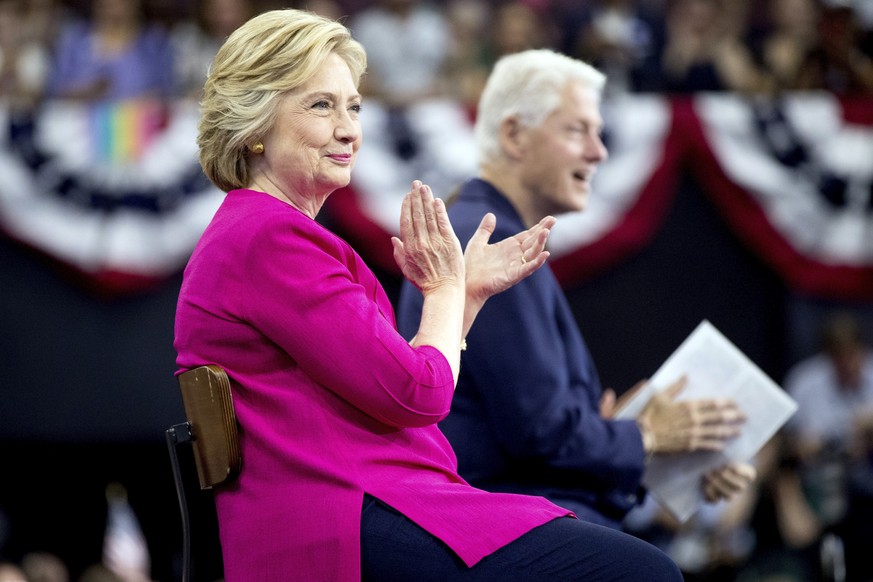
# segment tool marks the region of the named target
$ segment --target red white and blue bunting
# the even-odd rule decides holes
[[[672,203],[682,174],[690,171],[732,229],[748,247],[774,269],[792,289],[815,296],[839,300],[873,300],[873,100],[845,100],[826,93],[804,93],[771,100],[726,94],[702,94],[684,99],[642,94],[616,98],[603,105],[609,158],[598,170],[587,210],[561,216],[550,240],[552,268],[564,285],[574,285],[630,256],[648,243],[658,231]],[[431,181],[435,191],[447,193],[462,180],[475,174],[472,122],[461,108],[447,103],[418,107],[407,115],[420,151],[410,160],[392,153],[382,112],[368,102],[364,146],[352,186],[335,194],[329,203],[339,225],[386,270],[394,270],[387,235],[395,233],[400,200],[414,177],[428,179],[428,171],[441,179]],[[374,173],[379,179],[360,179],[362,171]]]
[[[586,212],[561,216],[551,239],[552,268],[564,285],[573,285],[615,265],[646,245],[662,226],[683,174],[690,171],[734,232],[793,288],[818,297],[842,300],[873,300],[873,100],[847,101],[823,93],[791,94],[778,99],[756,99],[727,94],[703,94],[688,98],[636,95],[609,100],[603,107],[610,156],[595,175],[594,190]],[[126,118],[138,118],[139,135],[112,135],[109,114],[81,104],[48,103],[34,116],[19,117],[0,105],[0,225],[5,233],[83,274],[94,285],[113,294],[134,291],[178,272],[223,197],[200,173],[196,153],[196,104],[181,101],[164,107],[156,117],[154,105],[127,108]],[[470,113],[452,101],[424,102],[406,113],[398,130],[413,139],[397,140],[397,115],[368,100],[362,114],[364,141],[350,186],[335,193],[328,201],[327,214],[374,266],[395,274],[389,236],[396,233],[400,201],[414,179],[422,179],[444,196],[476,172],[476,154]]]
[[[208,182],[198,165],[196,142],[197,105],[184,101],[161,107],[159,131],[130,133],[130,120],[137,117],[155,118],[155,103],[86,105],[74,103],[56,102],[47,104],[35,114],[21,114],[0,106],[0,173],[0,224],[7,235],[37,250],[76,272],[87,286],[98,292],[112,295],[138,291],[165,280],[181,268],[224,195]],[[126,125],[113,132],[105,120],[114,116],[123,117]]]

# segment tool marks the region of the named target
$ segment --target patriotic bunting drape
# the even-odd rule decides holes
[[[604,138],[611,154],[595,176],[592,196],[585,212],[561,216],[550,240],[552,269],[564,285],[571,286],[615,265],[647,244],[662,226],[684,172],[692,174],[736,235],[781,276],[790,288],[825,299],[873,301],[873,99],[840,99],[827,93],[803,93],[768,99],[722,94],[701,94],[684,99],[642,94],[612,99],[603,105],[606,132]],[[409,113],[421,150],[414,160],[403,160],[390,154],[390,144],[370,138],[380,128],[379,114],[366,117],[365,134],[369,151],[361,156],[359,166],[378,176],[378,181],[354,180],[351,187],[335,194],[329,202],[340,226],[386,270],[394,270],[387,235],[396,231],[400,199],[414,177],[428,177],[417,163],[433,169],[444,160],[453,164],[438,176],[447,182],[433,185],[436,192],[448,192],[459,181],[476,173],[471,120],[456,107],[443,103],[444,110],[434,107]]]
[[[83,284],[101,294],[118,295],[147,289],[180,270],[223,196],[204,176],[197,161],[196,135],[197,105],[186,101],[165,105],[145,101],[88,105],[60,102],[48,103],[37,112],[23,114],[0,106],[0,225],[8,236],[38,250],[75,273]]]
[[[789,287],[818,297],[841,300],[873,300],[873,100],[847,100],[823,93],[803,93],[768,99],[704,93],[684,99],[641,94],[611,99],[603,105],[609,157],[596,174],[593,195],[585,212],[562,216],[551,237],[552,268],[564,285],[575,285],[625,259],[647,244],[663,225],[681,177],[689,172],[740,239],[778,273]],[[178,272],[223,196],[200,173],[196,153],[196,104],[185,102],[159,107],[151,103],[84,105],[51,102],[35,114],[21,117],[0,106],[0,223],[5,233],[81,273],[91,284],[113,294],[137,290]],[[456,102],[426,102],[408,111],[404,120],[411,139],[399,144],[393,131],[397,114],[368,101],[362,115],[364,141],[350,186],[333,194],[325,212],[372,264],[395,274],[389,236],[396,233],[401,199],[414,179],[422,179],[444,196],[477,171],[471,115]]]

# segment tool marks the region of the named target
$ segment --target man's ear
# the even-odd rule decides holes
[[[501,122],[499,131],[501,147],[505,154],[512,159],[518,159],[523,155],[525,150],[524,143],[524,128],[517,116],[509,116]]]

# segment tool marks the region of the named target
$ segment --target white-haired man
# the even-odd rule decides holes
[[[718,450],[739,432],[744,417],[732,401],[719,399],[674,402],[682,384],[681,380],[652,400],[636,421],[612,419],[616,395],[601,388],[596,369],[561,288],[549,269],[542,269],[521,283],[488,301],[469,336],[451,412],[440,426],[457,452],[460,474],[474,485],[487,489],[542,495],[576,512],[579,517],[616,528],[642,495],[641,483],[647,455],[696,450]],[[608,153],[600,137],[603,123],[599,109],[605,76],[588,64],[548,50],[529,50],[503,57],[495,66],[480,98],[476,126],[480,175],[464,184],[448,214],[461,241],[470,238],[483,214],[489,211],[497,216],[496,240],[537,223],[545,216],[583,210],[590,194],[592,176]],[[701,485],[708,500],[726,499],[745,489],[756,475],[751,465],[730,464],[708,475]],[[422,298],[409,284],[401,292],[397,315],[402,333],[414,332]]]

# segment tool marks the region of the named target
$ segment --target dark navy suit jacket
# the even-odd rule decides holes
[[[602,390],[596,370],[561,287],[547,266],[510,289],[488,300],[466,338],[468,349],[462,353],[460,377],[449,416],[439,424],[457,453],[460,474],[473,485],[486,489],[540,495],[575,511],[581,517],[615,527],[640,498],[644,456],[641,434],[633,421],[604,420],[598,412]],[[495,243],[526,228],[510,202],[492,185],[478,178],[464,184],[457,200],[449,209],[450,220],[463,246],[469,240],[486,212],[495,213],[498,225],[490,240]],[[407,281],[402,289],[397,312],[399,330],[410,339],[419,326],[422,298],[420,292]]]

